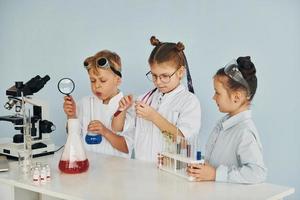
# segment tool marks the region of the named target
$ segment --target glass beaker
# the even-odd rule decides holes
[[[70,174],[75,174],[84,172],[88,170],[89,166],[89,162],[86,155],[82,142],[80,134],[81,129],[80,128],[80,123],[78,119],[68,119],[68,135],[66,143],[61,158],[59,162],[59,168],[62,172]]]
[[[100,144],[102,140],[102,136],[98,134],[90,132],[87,132],[86,137],[85,135],[85,140],[87,144]],[[94,119],[94,98],[92,95],[90,98],[90,121],[93,121]]]

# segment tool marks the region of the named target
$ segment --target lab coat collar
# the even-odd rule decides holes
[[[247,110],[230,117],[228,116],[230,115],[226,115],[224,118],[223,122],[221,122],[222,126],[224,131],[234,126],[239,123],[248,119],[251,119],[252,115],[251,112],[252,114],[251,110]]]
[[[108,104],[106,105],[118,104],[123,95],[124,94],[120,91],[118,94],[111,98]],[[102,101],[100,102],[104,105],[106,104],[103,104],[103,100],[99,99],[97,96],[93,95],[95,98],[96,99],[100,101]]]
[[[172,96],[184,90],[185,90],[185,86],[181,84],[179,84],[175,89],[168,93],[163,94],[163,93],[159,91],[158,93],[159,95],[157,96],[163,96],[167,98],[167,97]]]

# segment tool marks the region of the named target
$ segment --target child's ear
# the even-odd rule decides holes
[[[122,81],[122,78],[118,76],[116,76],[116,82],[118,86],[121,85]]]
[[[184,76],[185,72],[185,67],[183,66],[181,66],[179,70],[178,71],[178,72],[180,79]]]
[[[241,102],[242,98],[242,93],[239,91],[235,91],[233,94],[233,101],[234,103],[238,103]]]

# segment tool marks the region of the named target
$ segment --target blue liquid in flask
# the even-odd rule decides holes
[[[90,132],[86,134],[85,139],[86,143],[89,144],[100,144],[102,140],[102,136],[97,134],[91,133]]]

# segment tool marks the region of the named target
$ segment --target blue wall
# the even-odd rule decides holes
[[[200,144],[203,147],[210,132],[217,119],[221,117],[212,99],[213,92],[212,77],[216,70],[232,59],[242,55],[251,55],[258,71],[259,86],[253,105],[254,118],[260,133],[264,149],[265,161],[269,169],[268,182],[296,187],[296,194],[288,199],[300,199],[300,195],[297,192],[300,188],[300,135],[296,128],[300,123],[298,115],[300,95],[297,81],[300,71],[299,61],[300,55],[300,1],[295,0],[281,1],[266,0],[240,1],[217,1],[213,0],[189,1],[140,1],[134,0],[126,1],[108,0],[100,1],[42,0],[0,0],[0,69],[1,73],[0,86],[0,105],[6,102],[5,90],[18,80],[25,81],[38,74],[43,76],[49,74],[52,80],[34,97],[48,101],[50,108],[50,118],[57,126],[57,130],[53,135],[56,145],[65,143],[65,118],[62,108],[63,97],[56,89],[57,81],[64,76],[72,77],[77,85],[74,95],[77,99],[90,92],[88,77],[82,66],[83,59],[102,49],[110,49],[119,53],[122,58],[124,75],[122,89],[126,93],[142,93],[152,86],[145,78],[144,74],[149,70],[147,59],[152,48],[149,43],[150,36],[155,35],[163,41],[182,41],[186,47],[185,51],[189,62],[197,95],[201,100],[203,115]],[[0,122],[1,137],[11,137],[14,131],[10,123]],[[0,115],[13,114],[0,106]]]

